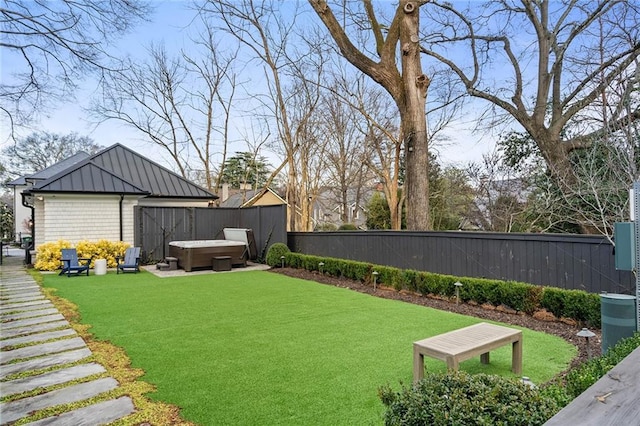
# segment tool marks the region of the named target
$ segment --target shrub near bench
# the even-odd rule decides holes
[[[460,299],[465,302],[473,302],[479,304],[487,303],[496,306],[504,305],[516,311],[531,314],[544,308],[559,318],[569,318],[593,328],[600,328],[600,296],[578,290],[567,290],[551,287],[545,287],[521,282],[496,280],[480,278],[462,277],[376,265],[370,263],[302,254],[290,252],[285,254],[285,262],[288,267],[320,272],[333,276],[347,278],[369,284],[373,283],[373,271],[377,272],[376,282],[399,290],[404,290],[441,297],[455,297],[455,281],[464,284],[459,290]]]
[[[386,408],[384,416],[385,425],[427,424],[431,425],[470,424],[541,425],[602,377],[640,345],[640,333],[636,333],[633,337],[623,339],[608,350],[606,354],[586,362],[568,372],[564,378],[559,378],[537,388],[533,388],[517,379],[481,374],[472,375],[462,372],[433,373],[411,386],[402,386],[402,390],[394,391],[387,385],[380,388],[379,396]]]
[[[379,396],[385,406],[384,421],[387,426],[405,425],[541,425],[561,408],[555,399],[516,380],[493,375],[481,374],[473,375],[461,371],[455,372],[429,374],[422,380],[410,387],[405,386],[397,393],[387,386],[383,387],[379,390]]]

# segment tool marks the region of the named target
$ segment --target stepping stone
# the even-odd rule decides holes
[[[37,293],[37,294],[32,296],[22,297],[11,298],[11,300],[4,300],[2,301],[5,306],[15,303],[26,302],[28,302],[40,300],[46,298],[41,293]]]
[[[22,293],[40,293],[42,290],[39,285],[35,284],[24,284],[26,285],[16,286],[17,287],[4,288],[0,290],[0,294],[3,298],[6,296],[16,295]]]
[[[53,303],[48,302],[50,303],[42,303],[44,304],[26,306],[19,308],[15,308],[11,310],[7,309],[8,310],[4,310],[0,309],[0,317],[1,317],[5,315],[11,314],[19,312],[24,312],[38,310],[46,309],[54,307]]]
[[[14,295],[24,293],[32,292],[36,291],[40,291],[40,287],[34,284],[30,285],[28,285],[17,287],[6,289],[8,288],[2,288],[4,289],[0,290],[0,294],[3,298],[6,295]]]
[[[17,277],[11,280],[7,280],[3,281],[0,285],[0,290],[4,290],[9,288],[17,288],[23,286],[38,286],[35,280],[27,278],[21,278]]]
[[[48,315],[35,318],[14,321],[6,323],[2,323],[3,336],[5,330],[9,330],[18,327],[33,325],[49,322],[56,321],[64,320],[63,314],[54,314],[52,315]]]
[[[43,342],[48,340],[55,339],[76,334],[75,330],[69,328],[69,329],[60,330],[34,334],[2,340],[0,340],[0,348],[5,348],[11,346],[19,345],[28,343]]]
[[[92,426],[101,425],[113,422],[134,412],[135,408],[130,397],[124,396],[117,399],[103,402],[95,404],[56,416],[29,423],[29,426],[69,425],[80,426]]]
[[[21,300],[25,298],[36,298],[40,296],[44,297],[41,291],[37,290],[31,290],[27,292],[13,293],[2,293],[0,296],[0,301],[3,306],[11,304],[15,300]]]
[[[69,351],[37,358],[21,362],[5,365],[0,368],[0,379],[16,373],[47,368],[53,366],[71,363],[84,359],[92,355],[91,351],[85,347],[85,348]]]
[[[81,337],[76,338],[60,340],[21,348],[0,353],[0,364],[5,364],[17,359],[28,358],[61,352],[73,349],[77,349],[87,346]]]
[[[42,304],[52,303],[48,300],[38,300],[38,301],[18,303],[9,304],[0,306],[0,312],[4,312],[13,311],[22,308],[31,306],[44,305]]]
[[[0,288],[6,288],[17,287],[29,284],[35,284],[35,280],[31,278],[20,277],[16,275],[15,277],[9,278],[3,278]]]
[[[1,319],[2,322],[10,321],[23,319],[41,316],[55,314],[60,312],[55,308],[46,309],[33,311],[22,312],[9,315],[4,315]],[[7,322],[8,326],[11,322]]]
[[[61,320],[34,325],[29,325],[13,328],[7,330],[3,327],[0,334],[2,338],[7,338],[31,334],[44,331],[51,330],[62,327],[69,327],[69,323],[65,320]]]
[[[3,305],[13,303],[14,300],[18,299],[22,299],[26,297],[34,297],[43,296],[42,292],[38,289],[34,290],[29,289],[15,293],[14,292],[8,293],[4,293],[0,294],[0,299]]]
[[[36,411],[62,404],[67,404],[88,399],[116,388],[119,383],[114,379],[109,377],[75,385],[69,387],[56,390],[43,394],[14,401],[0,404],[0,412],[2,413],[1,424],[13,422],[27,416]]]
[[[3,382],[3,386],[0,389],[0,396],[4,397],[31,391],[38,388],[42,388],[65,383],[93,375],[103,373],[106,371],[104,367],[96,363],[91,363],[87,364],[83,364],[54,371],[35,376]]]

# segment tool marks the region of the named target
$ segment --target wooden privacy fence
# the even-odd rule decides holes
[[[595,293],[603,292],[635,294],[635,280],[631,272],[615,270],[613,247],[606,238],[599,236],[556,234],[527,234],[450,231],[438,232],[392,231],[338,231],[340,232],[288,233],[288,245],[292,251],[306,254],[355,260],[396,267],[452,275],[518,281],[567,289],[577,289]]]
[[[166,207],[136,207],[134,216],[135,224],[134,244],[142,248],[144,261],[149,262],[159,261],[169,254],[168,244],[172,241],[224,239],[223,228],[252,228],[259,256],[264,256],[268,246],[276,242],[286,243],[287,238],[286,225],[286,206],[281,205],[276,206],[260,206],[245,208]]]

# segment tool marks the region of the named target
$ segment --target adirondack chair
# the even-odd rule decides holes
[[[89,275],[89,266],[92,258],[78,258],[77,252],[75,248],[70,249],[61,249],[61,255],[62,269],[59,275],[63,275],[66,274],[69,278],[72,274],[75,275],[79,275],[85,272],[88,277]]]
[[[132,272],[136,273],[139,272],[140,247],[130,247],[126,249],[122,263],[120,263],[121,257],[116,257],[117,267],[117,275],[121,272]]]

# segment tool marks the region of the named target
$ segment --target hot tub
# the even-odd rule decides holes
[[[197,269],[211,269],[213,264],[213,258],[220,256],[230,256],[232,265],[235,266],[246,266],[247,245],[243,242],[239,241],[221,240],[194,240],[192,241],[173,241],[169,243],[169,255],[178,259],[178,266],[182,268],[187,272]]]

